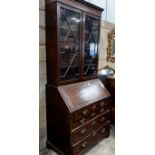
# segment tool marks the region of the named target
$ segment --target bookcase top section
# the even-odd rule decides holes
[[[92,79],[94,80],[90,80],[77,83],[61,86],[58,87],[58,89],[64,101],[67,105],[70,111],[73,112],[91,104],[101,100],[105,98],[111,97],[109,93],[102,83],[99,79]]]
[[[104,11],[104,9],[93,4],[83,0],[46,0],[46,5],[50,4],[54,2],[58,2],[65,3],[67,2],[69,6],[70,4],[70,3],[74,2],[78,4],[78,3],[82,5],[84,5],[88,7],[90,7],[99,11]]]

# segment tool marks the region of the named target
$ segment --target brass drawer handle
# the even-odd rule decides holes
[[[94,117],[95,115],[95,113],[93,113],[92,112],[91,117]]]
[[[104,113],[104,108],[100,109],[101,114],[103,111]]]
[[[105,119],[105,117],[102,117],[100,120],[102,123]]]
[[[92,136],[95,137],[97,133],[98,132],[94,131]]]
[[[103,100],[100,104],[101,108],[102,107],[104,106],[104,102]]]
[[[110,120],[108,120],[107,123],[108,125],[110,122]]]
[[[96,123],[96,121],[94,121],[90,124],[95,125]]]
[[[82,134],[84,134],[87,130],[88,129],[83,129],[79,132]]]
[[[82,125],[85,121],[85,118],[84,118],[80,120],[80,122]]]
[[[88,109],[86,109],[82,111],[83,116],[84,115],[87,115],[88,111]]]
[[[87,140],[85,143],[84,141],[81,145],[82,148],[86,148],[87,146]]]
[[[95,104],[92,108],[94,111],[96,109],[96,105]]]
[[[104,127],[101,131],[103,134],[105,132],[105,128]]]

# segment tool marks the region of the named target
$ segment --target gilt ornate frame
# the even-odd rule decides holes
[[[110,62],[115,63],[115,55],[113,55],[113,49],[114,51],[113,46],[113,42],[115,35],[115,28],[113,28],[112,31],[111,30],[108,34],[108,41],[107,54],[107,61]]]

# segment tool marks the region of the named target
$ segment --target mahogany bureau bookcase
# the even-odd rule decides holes
[[[70,155],[79,155],[83,154],[100,141],[100,140],[109,136],[110,112],[110,108],[111,98],[109,93],[102,83],[97,77],[98,59],[98,49],[99,43],[101,12],[102,14],[103,9],[87,2],[82,0],[46,0],[46,59],[47,73],[46,96],[46,109],[47,131],[47,148],[53,148],[61,154]]]

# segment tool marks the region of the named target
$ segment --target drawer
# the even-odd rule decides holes
[[[72,129],[72,134],[71,138],[72,140],[72,144],[75,143],[81,139],[88,135],[93,131],[98,128],[104,125],[105,124],[111,123],[110,122],[110,113],[108,112],[104,114],[101,114],[93,119],[92,119],[79,127],[73,130]]]
[[[94,113],[100,109],[103,109],[104,107],[104,110],[110,109],[110,101],[109,99],[106,99],[99,101],[88,106],[79,110],[74,112],[72,115],[72,122],[74,123],[79,120],[79,121],[83,119],[84,118],[86,119],[88,117],[90,118],[86,120],[88,120],[92,118],[93,117],[95,117],[93,113]]]
[[[83,117],[79,120],[75,122],[72,122],[72,129],[74,129],[84,124],[94,118],[102,114],[110,113],[110,108],[103,108],[99,109],[93,112],[87,116],[85,117]]]
[[[106,109],[100,108],[102,109],[99,109],[95,111],[86,117],[84,117],[77,121],[72,123],[72,127],[70,128],[74,129],[84,124],[89,121],[95,117],[96,117],[101,114],[103,114],[110,113],[110,109]]]
[[[106,125],[101,127],[92,132],[91,134],[84,138],[80,141],[73,145],[72,146],[72,151],[73,155],[81,155],[88,149],[94,145],[103,138],[105,138],[109,136],[109,126],[108,124]]]
[[[110,106],[110,99],[105,100],[107,99],[103,100],[102,100],[97,103],[97,109],[104,108],[109,108]]]

